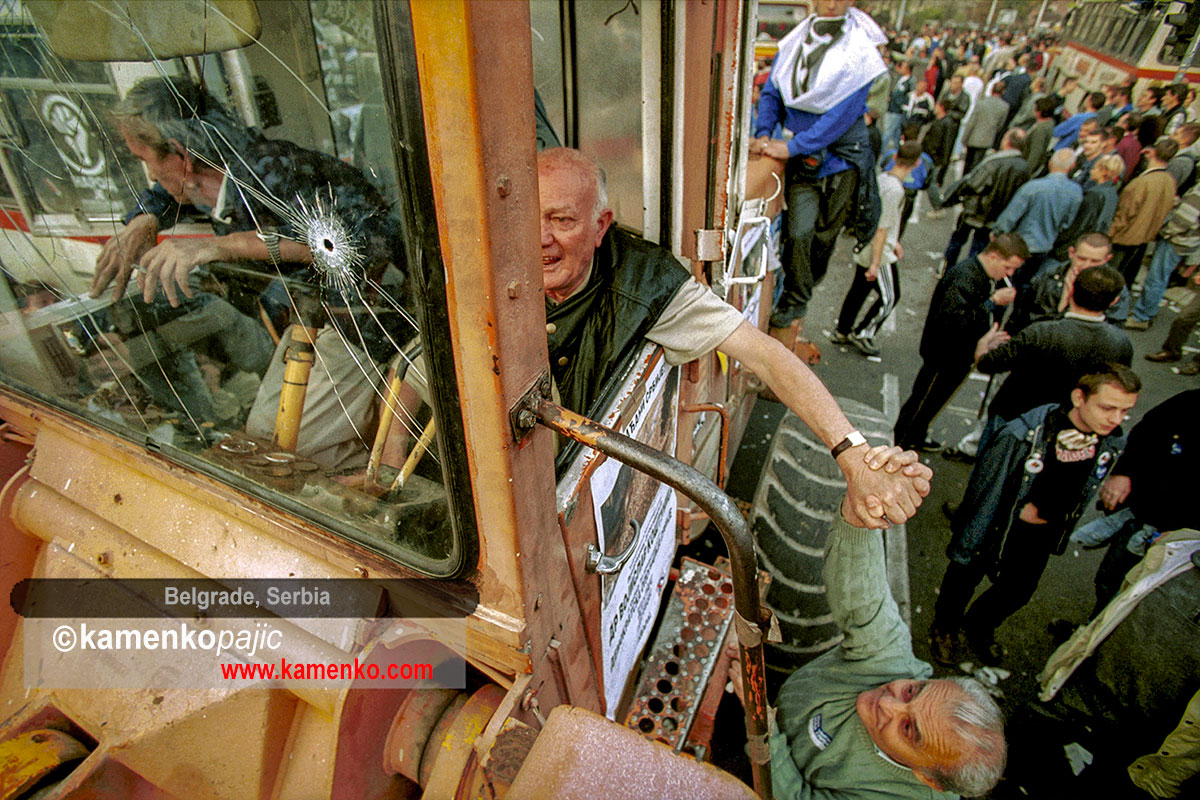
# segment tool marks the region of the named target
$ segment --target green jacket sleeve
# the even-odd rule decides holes
[[[824,577],[828,601],[834,620],[845,636],[841,645],[842,657],[850,661],[870,658],[888,651],[911,652],[910,630],[901,617],[887,582],[882,535],[878,532],[851,526],[837,512],[826,547]]]

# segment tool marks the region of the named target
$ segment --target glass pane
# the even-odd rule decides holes
[[[432,575],[453,573],[465,548],[455,536],[443,476],[444,459],[429,403],[429,383],[453,384],[453,377],[428,374],[421,352],[448,340],[444,310],[419,307],[397,209],[410,207],[399,194],[371,2],[306,3],[256,3],[263,27],[255,42],[221,52],[188,51],[189,24],[141,31],[136,4],[61,4],[71,12],[45,27],[56,35],[88,23],[87,9],[133,14],[109,31],[90,29],[92,52],[108,45],[126,61],[70,63],[55,55],[40,24],[16,4],[4,7],[2,87],[24,137],[10,146],[38,193],[31,204],[76,215],[70,230],[37,224],[0,244],[5,279],[0,282],[0,380],[178,459]],[[172,4],[172,13],[216,25],[214,5],[191,0]],[[118,34],[146,48],[140,55],[119,47]],[[97,223],[91,212],[112,209],[116,217]],[[423,157],[423,141],[406,146]]]
[[[566,131],[566,111],[564,94],[563,63],[560,4],[557,0],[533,0],[530,4],[535,91],[541,99],[546,110],[549,122],[561,143]]]
[[[31,206],[51,214],[68,214],[83,218],[110,218],[120,213],[127,187],[144,181],[144,174],[129,152],[112,144],[120,139],[106,117],[118,95],[106,65],[58,60],[48,51],[31,22],[19,15],[19,6],[0,8],[0,50],[0,114],[4,115],[5,140],[13,169],[20,171],[33,193]]]
[[[607,170],[610,201],[617,223],[639,232],[644,227],[642,185],[642,150],[641,17],[626,0],[596,0],[592,2],[574,4],[576,69],[580,77],[577,101],[579,110],[579,149],[599,160]]]

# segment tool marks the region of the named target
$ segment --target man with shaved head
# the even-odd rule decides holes
[[[1046,254],[1050,252],[1059,236],[1072,223],[1081,205],[1083,194],[1082,188],[1068,177],[1075,163],[1075,154],[1069,150],[1059,150],[1049,159],[1049,175],[1027,182],[1019,189],[996,221],[992,229],[993,234],[1012,232],[1018,233],[1026,243],[1030,256],[1018,281],[1019,286],[1027,285],[1038,270]]]
[[[845,636],[838,646],[795,671],[778,692],[777,731],[770,740],[773,787],[776,798],[929,798],[983,795],[997,783],[1005,767],[1005,745],[1001,711],[979,683],[969,678],[933,680],[931,665],[913,656],[910,633],[888,588],[882,536],[866,529],[846,502],[834,520],[825,551],[824,585],[833,617]],[[870,462],[901,473],[914,469],[917,454],[879,446],[868,453]]]
[[[919,484],[907,477],[869,469],[863,458],[868,447],[814,373],[779,341],[758,330],[706,286],[696,281],[668,250],[613,226],[613,212],[608,206],[604,172],[597,163],[576,150],[557,147],[538,154],[543,286],[545,290],[550,368],[565,406],[583,413],[594,413],[610,381],[621,374],[646,339],[663,347],[668,364],[682,364],[718,349],[749,368],[825,442],[845,475],[854,511],[875,528],[910,518],[923,497]]]

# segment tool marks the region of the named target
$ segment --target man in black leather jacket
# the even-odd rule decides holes
[[[1030,167],[1021,154],[1026,135],[1022,129],[1014,128],[1006,132],[1002,140],[1000,150],[983,158],[966,176],[951,187],[943,198],[936,198],[931,191],[931,199],[935,206],[944,207],[962,202],[963,209],[944,255],[944,265],[948,267],[958,263],[962,248],[973,237],[967,257],[977,255],[988,244],[990,227],[1000,215],[1018,189],[1030,178]]]

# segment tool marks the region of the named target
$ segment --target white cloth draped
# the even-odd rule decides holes
[[[807,90],[798,94],[794,77],[798,60],[802,61],[815,47],[830,40],[829,36],[820,36],[811,32],[816,16],[810,16],[779,41],[779,53],[772,75],[786,106],[811,113],[825,113],[887,71],[877,46],[886,43],[886,37],[871,16],[852,6],[846,14],[842,35],[825,53],[816,71],[815,79],[810,79]]]

